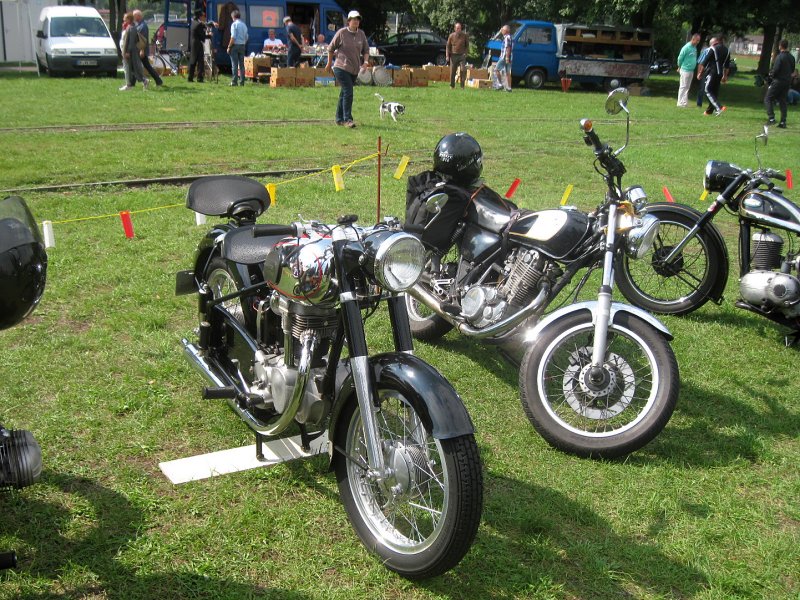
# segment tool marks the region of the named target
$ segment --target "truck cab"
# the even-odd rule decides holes
[[[639,83],[648,77],[652,54],[653,35],[651,30],[635,28],[594,25],[562,24],[530,20],[518,20],[509,22],[513,44],[511,71],[513,79],[524,81],[526,88],[540,89],[549,81],[556,81],[565,76],[576,82],[592,85],[602,85],[609,90],[630,83]],[[484,66],[496,62],[501,50],[502,35],[499,31],[486,45]]]

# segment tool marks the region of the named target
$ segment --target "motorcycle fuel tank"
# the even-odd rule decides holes
[[[511,211],[517,209],[516,205],[505,199],[488,187],[483,186],[473,195],[467,210],[467,220],[483,228],[498,234],[507,225],[510,219]]]
[[[322,304],[334,301],[336,294],[336,285],[332,282],[333,254],[330,237],[316,237],[314,238],[288,238],[272,247],[265,260],[263,270],[264,277],[271,287],[287,297],[308,305]]]
[[[520,244],[534,248],[553,258],[558,259],[564,258],[579,245],[589,230],[590,219],[585,213],[572,209],[550,209],[523,214],[509,229],[509,239]]]
[[[782,228],[800,234],[800,209],[792,202],[774,191],[759,191],[748,193],[740,204],[739,211],[741,216],[762,224]]]

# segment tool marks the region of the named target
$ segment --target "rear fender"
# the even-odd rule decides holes
[[[596,322],[598,305],[598,301],[586,301],[567,306],[555,311],[539,322],[524,336],[525,344],[533,344],[538,338],[544,329],[559,319],[567,315],[578,312],[586,312],[591,314],[592,323]],[[664,336],[670,342],[674,337],[665,326],[651,314],[637,307],[618,302],[612,302],[610,309],[610,322],[614,323],[618,314],[623,313],[631,314],[651,325]]]
[[[421,359],[413,355],[399,352],[390,352],[369,357],[369,364],[377,387],[388,384],[403,394],[419,416],[425,426],[436,439],[448,439],[474,433],[474,427],[462,400],[450,383],[433,367]],[[344,368],[337,377],[336,398],[329,425],[329,440],[335,440],[338,427],[346,427],[347,423],[340,423],[339,418],[344,407],[349,402],[357,402],[352,374],[349,368]],[[333,458],[333,443],[329,447],[329,455]]]

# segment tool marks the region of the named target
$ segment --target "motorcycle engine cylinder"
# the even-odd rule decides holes
[[[541,266],[542,260],[540,255],[536,250],[519,251],[514,258],[508,277],[501,290],[501,294],[505,296],[510,304],[517,306],[525,306],[532,301],[536,293],[536,285],[543,274]]]
[[[780,267],[782,260],[781,256],[783,245],[783,239],[778,235],[769,231],[764,231],[753,234],[752,238],[753,244],[752,261],[752,265],[755,270],[772,270]]]

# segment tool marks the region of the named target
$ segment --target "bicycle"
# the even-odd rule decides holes
[[[152,56],[151,63],[156,71],[160,76],[173,75],[180,73],[180,67],[188,65],[188,60],[187,53],[183,49],[183,44],[180,44],[178,50],[173,50],[161,51],[161,40],[156,40],[155,44],[156,48],[154,55]]]

